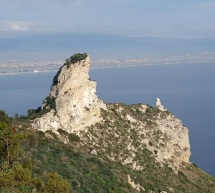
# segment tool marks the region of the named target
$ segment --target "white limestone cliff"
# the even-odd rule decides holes
[[[156,161],[160,163],[161,165],[166,164],[176,172],[176,174],[179,169],[182,162],[189,163],[190,155],[191,155],[188,130],[179,119],[167,111],[162,111],[143,104],[139,105],[133,105],[129,106],[118,104],[108,104],[105,112],[105,116],[100,124],[91,127],[90,129],[80,133],[83,147],[88,147],[89,151],[92,149],[99,154],[103,154],[112,161],[118,161],[122,163],[122,165],[131,165],[131,168],[135,170],[142,170],[145,166],[141,159],[139,161],[137,158],[142,151],[143,153],[145,149],[149,150],[153,155]],[[119,146],[120,144],[120,149],[118,152],[117,150]],[[121,124],[125,126],[117,126]]]
[[[43,114],[38,118],[33,121],[33,128],[43,131],[50,130],[59,135],[58,129],[62,129],[69,133],[75,133],[80,137],[81,141],[78,146],[88,150],[92,155],[96,156],[100,154],[106,155],[106,158],[115,161],[120,161],[123,165],[128,164],[132,164],[132,169],[141,170],[144,166],[141,161],[136,159],[141,151],[142,152],[147,148],[154,156],[156,161],[160,163],[169,165],[173,170],[177,172],[182,162],[189,163],[190,153],[190,147],[188,129],[182,124],[180,120],[166,110],[161,103],[159,98],[156,99],[156,108],[150,107],[145,104],[129,106],[117,104],[106,104],[96,96],[96,82],[89,80],[90,59],[88,55],[86,58],[77,62],[73,62],[68,58],[65,63],[54,78],[48,99],[45,100],[42,109]],[[120,152],[115,152],[118,148],[120,142],[121,146]],[[54,103],[54,108],[49,104],[48,100]],[[63,140],[66,144],[69,140]],[[127,155],[121,152],[129,152]],[[134,146],[135,143],[139,146]],[[107,149],[111,150],[109,153]]]
[[[157,151],[156,156],[157,161],[168,164],[172,169],[176,171],[179,169],[180,165],[182,162],[189,163],[190,155],[191,155],[189,137],[188,129],[184,126],[180,120],[170,113],[165,119],[160,118],[156,120],[156,123],[157,127],[155,131],[160,131],[159,136],[160,134],[158,141],[156,138],[152,138],[153,143],[158,145],[148,146],[148,149],[152,151],[152,152]]]
[[[42,131],[51,130],[56,133],[58,129],[63,129],[70,133],[71,132],[80,130],[97,122],[101,119],[100,114],[100,108],[105,108],[105,105],[102,100],[98,99],[96,92],[96,82],[89,80],[90,57],[88,55],[85,59],[74,63],[71,63],[68,58],[65,63],[54,78],[52,86],[50,92],[49,97],[56,102],[55,103],[56,108],[45,114],[41,117],[35,120],[33,124],[33,127]],[[46,108],[46,103],[42,106],[42,110]]]

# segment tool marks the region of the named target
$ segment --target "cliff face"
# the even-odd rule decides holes
[[[74,133],[80,137],[80,141],[77,147],[94,155],[99,155],[105,159],[121,162],[124,165],[128,165],[135,170],[141,170],[145,167],[144,155],[149,153],[158,163],[167,165],[177,172],[182,162],[189,162],[190,152],[190,146],[189,142],[188,129],[184,127],[180,120],[167,111],[162,105],[159,98],[157,99],[156,108],[151,107],[143,104],[137,105],[109,104],[104,104],[102,100],[98,99],[96,92],[96,82],[89,80],[89,75],[90,59],[88,55],[85,59],[72,63],[69,58],[55,77],[50,92],[49,97],[55,104],[55,108],[44,114],[39,118],[35,119],[32,126],[36,129],[44,131],[50,130],[60,136],[59,129],[64,130],[69,133]],[[45,99],[42,110],[46,110],[50,107]],[[66,144],[69,139],[62,138]]]
[[[86,58],[80,61],[73,63],[68,59],[62,67],[54,78],[53,82],[49,96],[51,100],[53,100],[55,104],[55,108],[50,111],[34,121],[33,127],[43,131],[50,130],[56,133],[58,129],[63,129],[69,132],[78,131],[99,121],[100,119],[100,108],[105,108],[105,105],[102,100],[98,99],[96,92],[96,82],[89,80],[90,59],[88,55]],[[45,110],[46,108],[50,108],[45,100],[41,110]]]
[[[163,111],[143,104],[134,105],[114,104],[108,104],[106,110],[102,110],[102,114],[103,118],[101,122],[91,126],[78,134],[82,139],[79,144],[93,154],[103,155],[103,159],[121,162],[124,165],[128,165],[135,170],[143,170],[146,165],[146,161],[144,157],[149,156],[154,157],[155,161],[162,165],[165,164],[172,168],[176,172],[178,171],[182,162],[189,163],[190,153],[191,155],[188,130],[176,117],[167,111]]]

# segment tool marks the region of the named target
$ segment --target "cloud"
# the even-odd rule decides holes
[[[12,31],[17,32],[28,31],[36,27],[37,26],[37,22],[33,22],[19,21],[0,21],[0,31]]]
[[[215,6],[214,0],[192,0],[188,1],[166,0],[35,0],[29,3],[29,0],[0,0],[0,11],[1,15],[0,22],[0,31],[5,33],[10,32],[19,34],[35,32],[37,33],[74,32],[80,33],[85,32],[94,33],[116,34],[130,36],[147,36],[151,35],[156,36],[189,36],[194,35],[198,32],[200,36],[204,36],[204,30],[205,32],[205,36],[212,34],[214,28],[213,21],[215,14],[213,10]]]
[[[27,31],[29,29],[28,26],[24,25],[16,24],[12,24],[11,26],[10,24],[10,29],[13,31]]]

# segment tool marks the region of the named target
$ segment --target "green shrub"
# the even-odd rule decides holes
[[[56,107],[55,98],[48,96],[44,99],[43,104],[45,105],[43,109],[52,109],[56,110]]]
[[[12,166],[17,160],[21,161],[23,157],[24,153],[22,149],[21,147],[20,149],[20,141],[25,138],[25,135],[21,134],[22,133],[17,133],[17,129],[13,126],[13,123],[11,119],[6,115],[4,111],[0,111],[0,171]]]
[[[79,61],[86,59],[88,55],[86,53],[80,54],[82,53],[79,53],[75,54],[69,58],[69,62],[71,62],[73,64]]]
[[[54,77],[52,82],[52,86],[57,85],[58,81],[58,77],[61,71],[62,67],[60,67],[60,68]]]
[[[45,133],[43,131],[39,130],[37,131],[38,135],[38,136],[43,137],[45,137]]]
[[[48,176],[48,181],[45,187],[45,191],[43,192],[50,193],[61,192],[64,193],[69,193],[71,189],[71,184],[66,180],[62,178],[59,174],[55,173],[49,173]]]
[[[49,130],[48,130],[44,133],[48,134],[54,138],[52,139],[58,139],[57,134],[56,135],[53,131]]]
[[[29,109],[28,111],[28,115],[26,116],[20,116],[20,119],[24,120],[27,119],[35,119],[46,113],[50,111],[51,109],[56,110],[56,107],[55,98],[48,96],[43,100],[43,108],[39,107],[36,109]]]
[[[71,184],[66,180],[56,173],[49,173],[46,181],[43,180],[43,176],[39,177],[34,177],[32,170],[32,164],[31,160],[27,155],[20,145],[27,136],[23,134],[13,126],[13,122],[5,113],[5,112],[0,110],[0,142],[1,140],[0,147],[0,192],[4,193],[8,192],[14,192],[12,193],[19,192],[42,192],[46,193],[61,192],[69,193],[71,189]],[[28,140],[32,142],[32,135],[28,135]],[[33,145],[35,150],[35,143],[28,143],[28,145]],[[52,131],[48,131],[49,133],[53,133]]]
[[[59,129],[57,130],[59,134],[64,135],[68,135],[68,132],[62,129]]]
[[[77,135],[73,133],[69,133],[68,138],[70,142],[79,142],[80,140],[79,136],[77,136]]]

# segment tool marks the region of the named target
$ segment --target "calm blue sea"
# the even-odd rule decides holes
[[[97,95],[106,102],[121,102],[129,104],[136,103],[144,103],[155,107],[155,98],[159,97],[163,105],[180,119],[189,129],[191,148],[192,153],[191,157],[191,161],[196,163],[202,169],[215,176],[215,152],[214,154],[215,145],[215,63],[199,63],[195,64],[177,64],[151,65],[127,67],[99,68],[92,68],[90,71],[90,78],[97,81]],[[9,115],[14,115],[15,113],[26,114],[27,110],[31,108],[36,108],[41,105],[43,99],[48,95],[52,79],[56,72],[45,72],[43,73],[20,74],[12,75],[6,75],[0,76],[0,109],[4,109]]]

